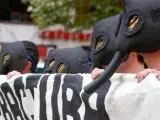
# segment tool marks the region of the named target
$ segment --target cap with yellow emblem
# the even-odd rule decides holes
[[[54,50],[50,50],[48,56],[45,67],[44,72],[45,73],[69,73],[73,74],[80,73],[90,73],[90,69],[89,56],[85,50],[83,48],[79,47],[75,47],[73,48],[60,49]]]
[[[2,46],[0,54],[0,74],[7,74],[7,73],[12,71],[15,70],[21,72],[23,71],[27,63],[28,59],[27,58],[27,54],[24,46],[20,41],[16,41],[18,42],[6,43],[2,44]]]

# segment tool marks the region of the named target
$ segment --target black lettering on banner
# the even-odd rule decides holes
[[[47,83],[49,75],[46,75],[41,79],[39,87],[40,93],[40,113],[39,111],[40,115],[39,113],[40,119],[41,120],[47,120],[47,116],[46,113],[47,115],[46,110],[46,100],[45,99],[47,87]]]
[[[79,75],[66,75],[64,78],[64,82],[62,86],[62,92],[63,108],[63,120],[67,120],[67,115],[69,115],[73,117],[73,120],[80,120],[80,116],[78,112],[78,110],[80,107],[82,103],[82,101],[79,95],[82,89],[83,77]],[[72,89],[73,91],[73,95],[71,101],[69,101],[68,102],[66,93],[68,88]]]
[[[100,119],[101,117],[101,120],[110,120],[110,119],[105,109],[105,104],[104,106],[105,100],[105,98],[108,92],[111,85],[111,81],[109,79],[101,88],[97,90],[98,98],[97,97],[97,101],[96,105],[97,103],[98,115]]]
[[[1,105],[0,108],[0,116],[2,116],[1,109]]]
[[[32,119],[34,120],[34,115],[31,115]]]
[[[23,107],[22,101],[22,97],[24,98],[25,96],[26,98],[25,87],[22,81],[23,77],[18,77],[20,78],[15,79],[14,86],[15,91],[20,103],[21,108],[24,116],[25,120],[29,120],[29,119],[26,114]],[[23,92],[23,97],[22,95],[21,97],[20,90]]]
[[[38,83],[40,79],[41,75],[40,74],[38,75],[29,75],[26,79],[26,89],[29,89],[32,95],[32,96],[34,100],[34,88],[37,88]],[[31,115],[32,119],[34,119],[34,115]]]
[[[20,117],[21,120],[24,120],[22,114],[21,109],[20,111],[20,107],[16,98],[13,92],[8,83],[4,83],[1,85],[1,89],[4,94],[5,97],[9,105],[15,120],[18,120],[17,117]],[[15,104],[12,104],[10,99],[7,94],[10,94]]]
[[[82,98],[85,105],[86,111],[85,110],[84,120],[91,120],[89,119],[94,120],[99,120],[98,117],[98,112],[97,111],[92,109],[89,104],[88,102],[90,97],[91,96],[85,93],[82,93]]]
[[[54,79],[53,90],[52,97],[51,98],[52,112],[53,116],[52,120],[60,120],[60,116],[58,110],[58,105],[57,98],[61,83],[61,74],[56,74]]]
[[[85,104],[86,111],[85,113],[84,120],[110,120],[108,115],[105,110],[104,102],[105,100],[105,96],[106,96],[111,85],[111,83],[109,79],[100,89],[98,89],[96,93],[98,94],[97,99],[97,104],[96,102],[97,108],[99,110],[95,110],[90,107],[89,102],[89,98],[92,96],[85,93],[82,94],[82,98]]]
[[[2,114],[3,114],[5,120],[8,120],[6,115],[7,114],[8,114],[10,119],[9,120],[13,120],[12,116],[7,107],[7,104],[5,99],[2,93],[0,91],[0,98],[1,98],[0,102],[0,106],[1,108],[0,109],[2,110]],[[1,102],[1,100],[2,100],[2,101]]]
[[[26,79],[26,89],[30,89],[33,99],[34,99],[34,88],[38,86],[37,85],[40,79],[41,75],[29,75]]]

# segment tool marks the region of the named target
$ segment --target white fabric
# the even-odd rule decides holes
[[[111,120],[160,120],[160,81],[156,78],[154,74],[150,74],[143,82],[137,84],[137,80],[135,79],[135,75],[129,74],[114,74],[110,80],[111,81],[111,85],[108,92],[105,96],[104,106],[107,113],[110,119]],[[26,88],[26,78],[31,75],[23,75],[23,83],[26,96],[24,98],[22,89],[20,92],[22,99],[22,105],[25,112],[29,119],[32,120],[31,115],[34,115],[34,120],[40,120],[40,105],[41,107],[40,100],[40,89],[46,87],[46,92],[44,98],[46,105],[46,116],[47,120],[52,120],[53,115],[52,108],[52,93],[54,89],[55,80],[56,74],[52,74],[54,75],[49,75],[46,86],[41,87],[44,81],[43,78],[45,75],[41,76],[37,84],[34,88],[34,100],[30,91],[30,90]],[[57,102],[58,110],[60,116],[60,120],[63,120],[63,94],[64,84],[65,80],[69,81],[67,78],[65,79],[66,75],[64,73],[61,78],[60,88],[58,92]],[[19,76],[15,76],[13,79],[7,80],[6,76],[0,76],[0,83],[1,87],[7,82],[15,95],[19,105],[20,111],[22,111],[19,100],[16,93],[14,86],[15,82]],[[79,95],[82,102],[78,110],[79,115],[81,120],[85,120],[85,112],[86,114],[85,102],[82,97],[83,89],[81,89]],[[98,110],[97,106],[97,102],[98,94],[94,93],[95,94],[91,95],[88,101],[90,106],[94,110]],[[78,74],[83,77],[82,88],[92,81],[90,74]],[[72,102],[73,98],[74,89],[68,88],[64,94],[69,102]],[[6,98],[4,102],[0,95],[0,102],[3,106],[6,100],[7,107],[13,118],[15,120],[13,116],[14,116]],[[0,106],[0,120],[6,120],[3,115],[2,106]],[[11,95],[12,94],[8,94],[11,104],[15,104],[15,102]],[[67,120],[74,120],[73,116],[69,115],[65,115]],[[73,82],[73,87],[77,88],[79,86]],[[0,93],[4,96],[5,95],[2,89],[0,89]],[[23,112],[22,112],[22,116],[24,120],[25,120]],[[76,79],[78,79],[73,75],[71,76]],[[16,118],[21,119],[19,116]],[[75,105],[71,106],[72,107]]]

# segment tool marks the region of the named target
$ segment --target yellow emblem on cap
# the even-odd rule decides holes
[[[49,68],[50,68],[55,64],[55,60],[53,58],[49,63],[48,69]]]
[[[58,73],[62,73],[64,71],[65,67],[65,65],[63,64],[59,64],[57,70]]]
[[[129,21],[128,24],[129,31],[131,31],[135,28],[139,21],[139,17],[136,15],[134,16],[132,16]]]
[[[104,37],[103,36],[99,36],[98,38],[97,36],[96,45],[96,50],[100,48],[103,44],[104,40]]]
[[[10,58],[10,55],[6,54],[5,56],[4,54],[3,61],[3,65],[5,65]]]

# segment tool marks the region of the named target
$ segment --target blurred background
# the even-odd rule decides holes
[[[92,37],[93,25],[99,20],[111,16],[118,14],[122,10],[123,6],[123,1],[121,0],[64,0],[0,0],[0,43],[16,41],[21,40],[28,40],[34,42],[38,47],[41,58],[37,68],[43,68],[45,60],[50,49],[65,48],[78,46],[82,46],[88,48],[90,44]]]

